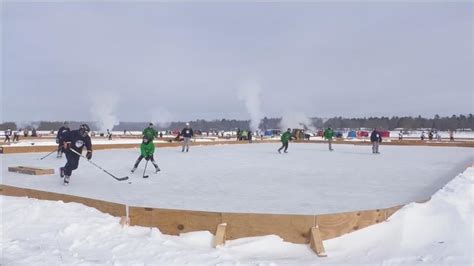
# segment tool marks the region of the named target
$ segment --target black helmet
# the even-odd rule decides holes
[[[83,136],[87,135],[88,132],[90,132],[90,129],[88,125],[87,124],[83,124],[81,125],[79,130],[81,131],[82,135],[85,135]]]

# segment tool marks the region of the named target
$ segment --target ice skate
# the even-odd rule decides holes
[[[69,185],[70,176],[64,176],[64,185],[67,186]]]

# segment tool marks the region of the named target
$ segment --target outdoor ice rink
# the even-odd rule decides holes
[[[73,172],[70,185],[66,188],[57,174],[46,176],[32,176],[7,172],[8,166],[33,166],[57,169],[65,163],[65,158],[58,159],[53,156],[40,160],[44,153],[14,154],[0,155],[2,163],[2,184],[36,189],[99,199],[136,206],[211,211],[294,214],[320,214],[390,207],[426,199],[466,168],[474,160],[474,154],[470,148],[398,146],[381,146],[381,154],[373,155],[370,146],[352,145],[334,145],[335,152],[328,152],[326,144],[290,143],[289,154],[279,154],[276,150],[280,147],[277,143],[238,145],[192,146],[189,153],[182,153],[178,147],[156,148],[155,157],[162,171],[154,175],[152,164],[148,165],[148,179],[143,179],[144,159],[134,174],[129,173],[139,153],[139,149],[119,149],[95,151],[92,160],[117,176],[129,176],[130,180],[118,182],[82,159],[78,169]]]

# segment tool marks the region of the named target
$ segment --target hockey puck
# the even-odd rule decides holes
[[[132,184],[132,182],[128,182],[128,184]]]

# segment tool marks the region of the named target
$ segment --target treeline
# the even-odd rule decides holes
[[[329,126],[335,128],[372,128],[376,127],[378,128],[392,130],[398,128],[409,129],[429,128],[441,130],[474,129],[474,125],[473,114],[466,115],[460,115],[458,116],[454,115],[450,117],[441,117],[435,114],[434,118],[424,118],[420,116],[416,117],[399,117],[395,116],[390,118],[386,117],[352,118],[351,119],[339,117],[331,118],[324,123],[325,127]]]
[[[331,127],[337,129],[348,128],[352,129],[365,128],[372,128],[376,127],[382,129],[391,130],[401,128],[408,130],[423,128],[431,128],[439,130],[474,129],[474,122],[472,113],[467,115],[455,115],[444,117],[436,115],[432,118],[414,117],[400,117],[396,116],[390,117],[347,118],[339,117],[330,118],[325,121],[321,118],[310,118],[312,125],[308,125],[316,128]],[[228,131],[238,129],[249,129],[249,120],[224,119],[207,121],[209,120],[198,119],[190,122],[193,129],[202,131],[215,130],[224,130]],[[22,123],[21,127],[14,122],[8,122],[0,124],[0,130],[10,129],[14,130],[26,128],[35,128],[38,130],[56,130],[64,123],[61,121],[56,122],[46,121],[42,121],[29,124]],[[147,126],[149,122],[121,122],[112,129],[118,131],[134,131],[141,130]],[[260,124],[260,129],[276,129],[280,128],[281,118],[270,118],[264,117]],[[166,124],[162,124],[154,125],[160,130],[167,130],[180,129],[185,126],[185,122],[173,122]],[[92,130],[98,130],[94,122],[71,121],[69,124],[72,129],[77,129],[81,123],[88,123]]]

